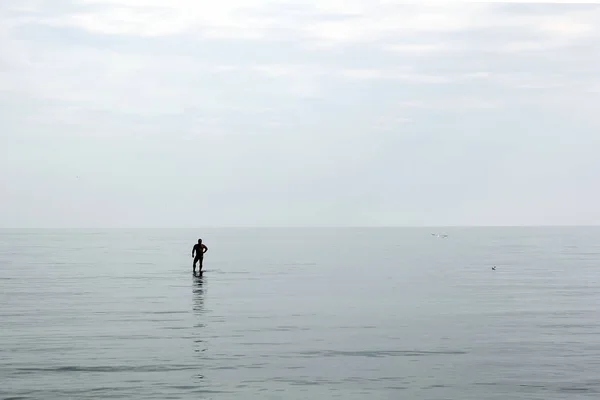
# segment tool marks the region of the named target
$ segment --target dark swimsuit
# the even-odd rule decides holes
[[[202,245],[195,245],[194,247],[196,250],[195,259],[193,260],[198,261],[203,259],[204,252],[203,254],[203,249]]]

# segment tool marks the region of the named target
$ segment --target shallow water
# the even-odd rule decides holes
[[[0,398],[43,399],[305,399],[309,398],[378,399],[600,399],[600,228],[546,228],[358,229],[247,229],[103,231],[0,231]],[[209,248],[205,258],[205,272],[200,279],[191,275],[191,248],[200,234]],[[432,236],[431,232],[449,234],[445,239]]]

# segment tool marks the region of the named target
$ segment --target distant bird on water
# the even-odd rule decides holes
[[[492,270],[496,270],[496,266],[494,266],[493,265]]]

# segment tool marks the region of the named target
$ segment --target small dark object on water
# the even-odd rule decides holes
[[[492,270],[496,270],[496,266],[494,266],[493,265]]]

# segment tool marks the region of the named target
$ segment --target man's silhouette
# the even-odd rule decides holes
[[[203,256],[206,251],[208,251],[208,248],[202,243],[202,239],[198,239],[198,243],[193,246],[192,253],[192,257],[194,258],[193,267],[193,272],[195,275],[196,271],[196,263],[199,262],[199,270],[200,274],[202,272],[203,262]]]

